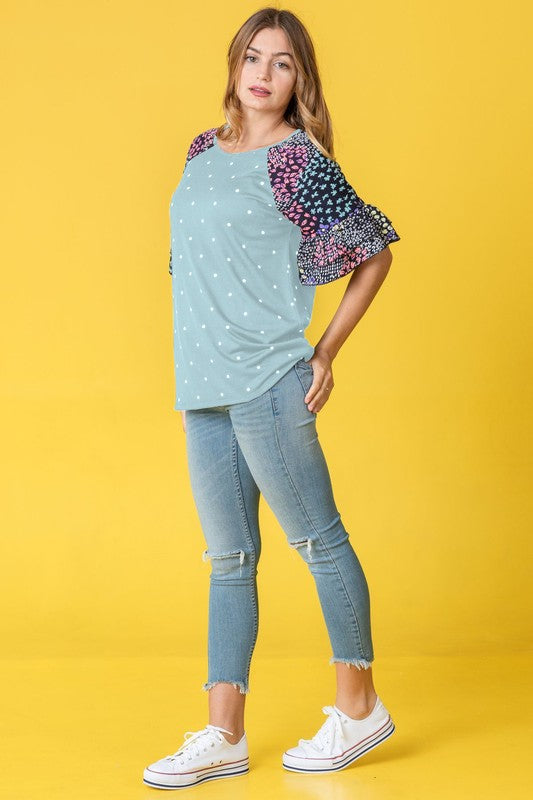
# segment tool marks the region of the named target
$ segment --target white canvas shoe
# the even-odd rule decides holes
[[[235,776],[247,773],[249,769],[248,743],[245,732],[238,743],[230,744],[221,732],[232,733],[223,728],[209,724],[204,729],[194,732],[188,730],[185,734],[185,741],[176,752],[146,767],[143,777],[144,783],[152,787],[163,789],[175,789],[189,787],[205,781]]]
[[[360,720],[350,718],[335,706],[326,706],[321,710],[329,717],[311,740],[300,739],[298,745],[283,752],[282,765],[287,770],[306,773],[323,773],[341,770],[391,736],[395,729],[394,721],[378,696],[371,714]]]

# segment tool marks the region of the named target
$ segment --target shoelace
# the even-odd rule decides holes
[[[325,706],[321,709],[328,717],[319,730],[310,740],[300,739],[299,744],[311,746],[320,751],[328,750],[331,753],[341,749],[342,729],[341,717],[338,711],[332,706]]]
[[[198,731],[187,731],[184,735],[185,741],[176,752],[166,757],[166,760],[176,760],[182,763],[189,761],[194,757],[199,755],[201,751],[207,752],[208,748],[214,746],[216,741],[224,741],[225,737],[223,737],[221,732],[233,733],[219,726],[208,724],[206,727]]]

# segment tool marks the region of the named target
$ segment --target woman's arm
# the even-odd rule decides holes
[[[352,274],[340,304],[333,318],[315,347],[315,351],[311,360],[314,376],[312,386],[304,399],[310,411],[318,412],[328,400],[334,385],[332,370],[332,363],[339,350],[368,308],[388,273],[392,260],[392,254],[389,247],[386,248],[358,265]]]

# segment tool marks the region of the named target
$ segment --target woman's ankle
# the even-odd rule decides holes
[[[221,731],[222,734],[225,738],[230,744],[237,744],[242,737],[244,733],[244,729],[239,729],[234,726],[228,729],[224,724],[224,726],[227,730],[231,730],[232,734],[225,733]]]
[[[362,695],[356,698],[337,697],[335,703],[336,707],[352,719],[361,719],[369,715],[375,707],[378,695],[374,691],[367,694]]]

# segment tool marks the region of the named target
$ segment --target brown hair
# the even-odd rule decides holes
[[[242,132],[242,112],[236,90],[244,58],[249,44],[258,31],[265,28],[279,28],[284,30],[292,46],[297,73],[294,92],[284,113],[284,120],[293,127],[305,130],[309,137],[325,156],[334,159],[332,123],[323,93],[313,44],[311,38],[303,24],[296,15],[289,11],[266,7],[257,11],[245,21],[236,33],[230,43],[227,56],[228,66],[228,78],[222,107],[226,122],[216,130],[216,137],[222,141],[233,139],[238,140]]]

